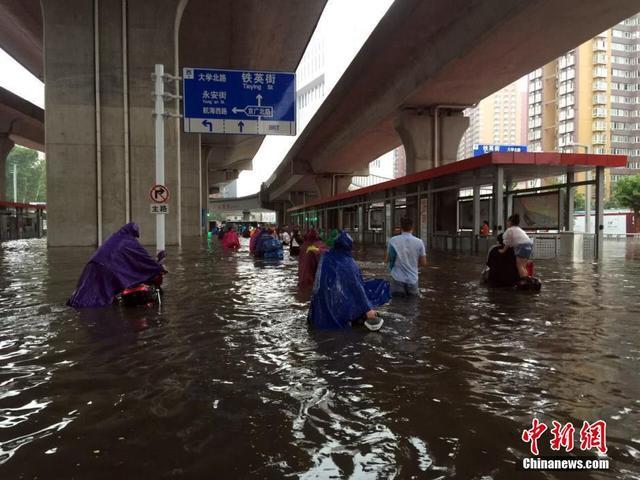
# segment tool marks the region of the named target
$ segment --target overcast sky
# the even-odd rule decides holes
[[[0,48],[0,86],[5,88],[41,107],[44,107],[44,84]]]

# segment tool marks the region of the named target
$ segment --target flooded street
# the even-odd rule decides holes
[[[113,308],[75,311],[64,306],[92,249],[47,249],[44,240],[6,242],[0,246],[0,479],[206,478],[236,479],[532,479],[545,478],[640,479],[640,242],[610,241],[602,264],[562,260],[538,260],[537,273],[544,283],[540,295],[486,289],[478,284],[483,258],[429,253],[429,266],[420,278],[422,298],[394,300],[380,311],[386,323],[381,331],[309,331],[306,321],[308,298],[297,293],[297,261],[286,256],[281,264],[269,265],[249,257],[246,241],[238,254],[224,255],[216,239],[169,249],[162,310]],[[521,458],[531,453],[520,437],[535,416],[549,423],[606,420],[611,471],[595,473],[535,473],[516,470]],[[385,275],[382,249],[356,253],[366,277]],[[547,435],[540,450],[549,454]]]

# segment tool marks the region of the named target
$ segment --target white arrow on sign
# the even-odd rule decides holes
[[[257,105],[248,105],[243,108],[233,107],[231,111],[235,114],[242,113],[250,117],[258,117],[260,120],[262,116],[269,117],[273,117],[273,106],[263,106],[261,102],[263,98],[259,93],[256,97]],[[253,109],[268,109],[262,115],[253,113]],[[251,109],[252,111],[247,112],[247,109]]]

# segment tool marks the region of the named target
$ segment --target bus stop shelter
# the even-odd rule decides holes
[[[595,231],[593,235],[593,253],[596,258],[602,253],[605,179],[605,169],[626,166],[627,156],[613,155],[536,152],[491,153],[455,162],[361,189],[315,200],[289,209],[290,223],[327,230],[334,228],[347,229],[361,243],[385,243],[399,224],[399,215],[412,218],[416,235],[424,239],[431,248],[445,247],[459,242],[471,251],[483,250],[490,242],[478,236],[482,220],[490,221],[492,238],[504,230],[507,216],[518,211],[525,221],[520,225],[531,233],[563,233],[572,234],[574,197],[576,187],[595,186]],[[538,179],[550,179],[544,185]],[[596,175],[586,176],[588,171]]]

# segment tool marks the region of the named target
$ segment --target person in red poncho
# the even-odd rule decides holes
[[[320,238],[316,230],[310,229],[304,238],[304,242],[300,249],[298,268],[298,286],[301,288],[311,287],[313,285],[317,269],[321,255],[325,253],[328,249],[326,245]]]
[[[239,238],[233,226],[230,226],[224,236],[221,242],[223,248],[228,249],[236,250],[240,248]]]

